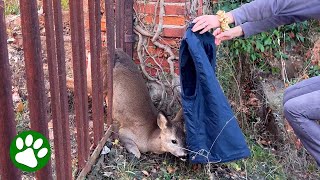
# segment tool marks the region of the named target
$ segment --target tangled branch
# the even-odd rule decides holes
[[[177,58],[173,52],[172,48],[168,45],[159,42],[160,35],[163,30],[163,18],[165,13],[164,4],[164,0],[158,0],[156,5],[155,12],[157,12],[159,6],[159,23],[155,27],[157,15],[153,18],[153,26],[152,30],[148,30],[148,29],[142,22],[139,18],[138,14],[136,15],[138,23],[134,28],[134,32],[138,35],[139,39],[137,46],[137,52],[142,72],[148,80],[158,83],[162,87],[161,100],[159,104],[159,108],[163,105],[166,97],[166,88],[170,89],[173,95],[172,99],[167,107],[167,109],[171,108],[176,100],[179,99],[179,93],[176,88],[174,82],[173,82],[177,76],[174,71],[174,63],[173,61]],[[166,76],[166,74],[164,70],[161,66],[157,61],[155,57],[151,56],[147,48],[146,42],[144,40],[148,37],[154,45],[158,48],[162,49],[170,56],[165,60],[168,62],[170,71],[170,81]],[[158,77],[151,77],[146,70],[144,51],[151,57],[160,72],[163,76],[165,81],[163,81]]]

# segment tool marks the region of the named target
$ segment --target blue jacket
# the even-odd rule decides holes
[[[180,78],[182,89],[182,103],[186,128],[186,139],[187,147],[190,151],[189,158],[192,163],[216,163],[236,160],[250,156],[250,152],[248,148],[241,130],[229,104],[222,90],[215,74],[216,58],[216,47],[214,41],[214,36],[209,32],[202,34],[192,32],[191,29],[193,25],[189,26],[181,43],[179,55],[180,57]]]

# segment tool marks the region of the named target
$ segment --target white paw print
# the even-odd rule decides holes
[[[40,159],[46,156],[48,152],[48,149],[46,148],[41,148],[43,144],[43,139],[40,138],[35,141],[34,140],[32,135],[30,134],[26,137],[25,141],[25,143],[21,137],[20,137],[16,139],[16,145],[17,149],[21,150],[25,147],[24,146],[28,147],[27,149],[23,151],[18,153],[15,155],[15,159],[18,163],[22,164],[31,168],[33,168],[37,167],[38,163],[38,159]],[[40,149],[36,155],[35,156],[34,150],[37,150]],[[33,147],[32,145],[33,143]]]

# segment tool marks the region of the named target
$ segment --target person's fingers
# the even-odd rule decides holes
[[[222,37],[219,39],[222,43],[222,41],[231,40],[233,38],[230,36],[225,36],[223,37]]]
[[[226,38],[224,37],[229,36],[231,35],[227,32],[229,31],[224,31],[226,32],[221,32],[220,34],[216,35],[216,38],[219,39]]]
[[[221,41],[219,39],[215,39],[215,43],[216,45],[220,45]]]
[[[205,28],[205,26],[209,24],[206,24],[206,23],[206,19],[204,18],[203,18],[198,21],[197,22],[193,27],[192,30],[194,32],[199,31],[201,29]]]
[[[210,30],[212,28],[210,27],[212,26],[208,25],[199,33],[202,34]]]
[[[221,33],[221,28],[218,28],[214,30],[213,35],[216,36]]]
[[[192,21],[192,23],[196,23],[197,22],[201,19],[205,17],[204,16],[200,16],[196,18]]]

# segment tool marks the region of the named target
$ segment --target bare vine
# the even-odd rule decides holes
[[[155,14],[152,20],[152,24],[148,25],[144,24],[142,20],[145,16],[143,14],[139,14],[135,9],[136,17],[136,24],[134,28],[134,32],[138,35],[139,40],[137,44],[137,52],[142,72],[146,78],[150,81],[155,82],[161,86],[161,99],[158,108],[162,107],[165,103],[166,109],[169,112],[176,103],[181,104],[180,99],[180,91],[179,76],[175,74],[174,64],[174,60],[179,60],[176,56],[173,51],[173,47],[160,41],[161,39],[160,35],[163,31],[163,24],[165,12],[165,0],[157,0],[155,7]],[[152,55],[148,50],[149,44],[150,42],[156,47],[163,50],[166,55],[168,55],[165,60],[169,65],[169,74],[165,72],[165,71],[161,65],[157,60],[157,55]],[[190,9],[188,8],[189,17],[192,19],[196,16],[199,9],[209,4],[209,0],[204,0],[203,3],[199,3],[199,0],[192,0],[190,5]],[[157,72],[155,76],[148,73],[146,69],[148,66],[145,61],[149,58],[155,63],[153,63]],[[168,93],[172,95],[168,96]]]
[[[159,23],[155,26],[157,16],[156,12],[153,21],[154,26],[153,30],[148,30],[139,18],[138,13],[136,16],[138,20],[138,25],[135,26],[134,31],[138,36],[139,40],[137,46],[137,52],[142,72],[148,80],[158,83],[162,87],[161,100],[158,106],[162,107],[166,99],[166,89],[170,89],[173,95],[173,98],[167,107],[167,109],[171,108],[178,96],[177,91],[176,93],[176,88],[172,86],[174,80],[177,76],[174,71],[174,65],[173,61],[177,58],[173,52],[171,47],[168,45],[160,43],[159,40],[160,35],[163,29],[163,17],[165,13],[164,4],[164,0],[158,0],[155,8],[157,13],[158,6],[160,10],[158,15],[159,19]],[[154,57],[149,53],[147,47],[148,47],[144,41],[145,38],[149,38],[154,45],[158,48],[162,49],[170,56],[165,60],[168,62],[170,70],[170,76],[169,80],[164,70]],[[157,67],[159,67],[160,74],[164,76],[162,78],[158,77],[151,77],[146,70],[146,66],[145,61],[146,57],[143,55],[145,52],[151,57]]]

